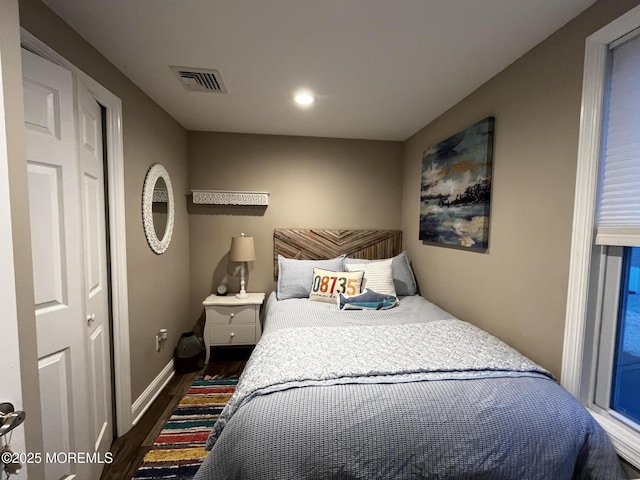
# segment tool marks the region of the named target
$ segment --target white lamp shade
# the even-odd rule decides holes
[[[231,247],[229,257],[229,261],[242,262],[255,261],[255,253],[253,237],[248,237],[243,235],[232,237]]]

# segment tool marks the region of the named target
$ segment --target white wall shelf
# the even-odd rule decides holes
[[[239,191],[207,190],[192,190],[193,200],[193,204],[226,205],[253,206],[268,206],[268,202],[269,192]]]

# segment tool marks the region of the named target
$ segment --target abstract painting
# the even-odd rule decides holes
[[[494,117],[488,117],[428,149],[423,153],[419,237],[423,242],[481,250],[486,250],[488,246],[494,126]]]

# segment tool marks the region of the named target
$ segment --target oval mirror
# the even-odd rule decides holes
[[[158,177],[154,188],[152,208],[153,224],[156,235],[158,239],[162,239],[166,230],[168,210],[168,199],[166,183],[162,177]]]
[[[142,203],[144,232],[150,248],[157,254],[163,254],[169,246],[173,230],[175,210],[172,185],[167,170],[160,164],[154,164],[149,168],[144,182]]]

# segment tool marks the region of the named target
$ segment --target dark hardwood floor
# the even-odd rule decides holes
[[[223,355],[219,354],[201,371],[183,374],[176,373],[137,424],[123,436],[114,440],[110,450],[113,454],[113,463],[105,465],[100,480],[130,480],[134,475],[141,464],[145,455],[151,448],[155,439],[175,408],[194,380],[199,375],[219,375],[225,377],[235,375],[239,376],[245,365],[248,352],[232,353]]]

